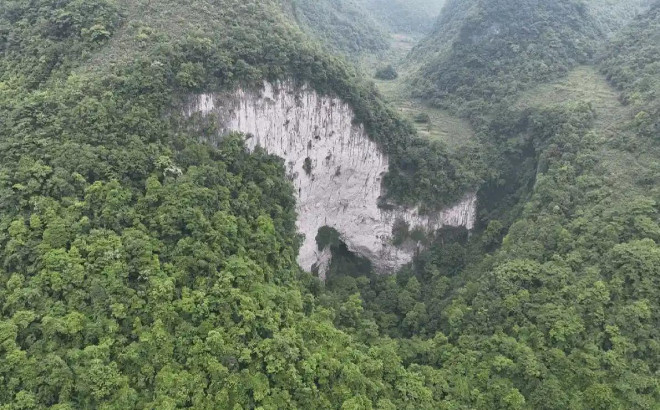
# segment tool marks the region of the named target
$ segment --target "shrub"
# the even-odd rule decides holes
[[[415,114],[414,121],[417,123],[422,123],[427,124],[431,122],[431,118],[430,118],[429,114],[425,113],[420,113],[416,115]]]
[[[376,71],[375,77],[378,79],[385,80],[393,80],[397,78],[398,78],[398,74],[396,70],[392,65],[388,65],[388,66],[381,68],[380,69]]]

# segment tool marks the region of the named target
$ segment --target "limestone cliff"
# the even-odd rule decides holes
[[[322,96],[307,87],[296,87],[291,83],[271,84],[266,82],[263,89],[257,92],[240,89],[228,94],[204,94],[193,96],[185,109],[186,116],[197,114],[217,122],[218,138],[232,130],[247,134],[246,144],[250,150],[260,145],[268,152],[283,158],[297,194],[298,229],[306,237],[299,256],[300,266],[307,270],[319,265],[328,266],[328,253],[319,251],[315,239],[318,229],[326,225],[336,229],[349,249],[371,260],[377,272],[389,272],[412,260],[416,246],[396,247],[392,243],[394,221],[403,220],[411,227],[431,232],[445,225],[473,228],[476,211],[476,194],[469,194],[458,205],[432,215],[420,215],[417,209],[404,209],[384,210],[378,207],[383,175],[388,171],[388,158],[375,143],[368,138],[363,126],[354,123],[354,113],[350,106],[336,98]]]

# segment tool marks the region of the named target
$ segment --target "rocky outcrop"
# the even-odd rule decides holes
[[[332,260],[332,250],[330,246],[326,246],[322,251],[315,253],[316,261],[312,267],[311,266],[312,270],[315,270],[318,276],[321,280],[325,281],[328,270],[329,271]]]
[[[193,96],[185,108],[187,116],[198,115],[216,122],[219,137],[234,130],[247,134],[246,144],[250,150],[260,145],[268,152],[283,158],[297,194],[298,229],[305,237],[299,256],[299,264],[306,270],[328,264],[327,251],[319,251],[315,239],[319,228],[327,226],[337,229],[349,250],[370,259],[377,271],[389,272],[410,261],[417,250],[415,246],[396,247],[392,243],[394,222],[404,220],[410,228],[432,232],[445,225],[473,228],[476,214],[476,194],[470,194],[455,206],[432,215],[421,215],[418,209],[403,209],[384,210],[378,207],[382,178],[388,170],[388,158],[374,141],[369,139],[362,125],[354,123],[354,114],[350,106],[339,99],[320,95],[307,87],[297,87],[290,83],[273,84],[265,83],[263,89],[257,92],[240,89],[228,94],[204,94]]]

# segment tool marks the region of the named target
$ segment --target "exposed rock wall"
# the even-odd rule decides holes
[[[203,94],[192,97],[185,110],[188,116],[198,113],[217,122],[219,137],[231,131],[238,131],[248,135],[246,143],[250,150],[260,145],[268,152],[284,159],[297,193],[298,230],[306,237],[299,256],[300,266],[309,271],[315,266],[328,264],[327,252],[319,251],[315,239],[319,228],[329,226],[337,230],[350,250],[370,259],[377,270],[383,272],[391,271],[410,261],[416,251],[416,246],[396,247],[392,245],[392,227],[397,219],[404,219],[412,229],[419,228],[431,232],[445,225],[473,228],[476,214],[476,194],[471,194],[455,206],[431,216],[420,215],[417,209],[382,210],[377,205],[381,190],[381,181],[388,168],[388,158],[375,143],[368,138],[363,126],[354,124],[354,114],[350,106],[336,98],[322,96],[307,87],[296,87],[291,83],[273,84],[265,83],[262,91],[256,92],[239,89],[229,94]]]

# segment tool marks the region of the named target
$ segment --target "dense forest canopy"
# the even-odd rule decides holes
[[[432,99],[439,105],[472,101],[479,99],[489,101],[511,95],[536,82],[548,80],[562,74],[577,64],[586,62],[592,57],[596,44],[601,34],[582,3],[571,0],[548,1],[530,0],[526,1],[496,0],[471,1],[455,0],[449,2],[433,32],[414,53],[421,54],[415,58],[423,60],[423,66],[416,80],[418,91],[423,97]]]
[[[639,132],[656,139],[660,138],[660,73],[660,4],[656,4],[649,13],[643,15],[628,27],[610,44],[601,63],[602,69],[612,83],[622,90],[622,98],[625,103],[633,106],[635,110],[635,125]]]
[[[510,0],[485,1],[449,0],[434,30],[409,57],[423,67],[415,81],[417,95],[470,119],[482,151],[449,152],[443,144],[421,139],[350,62],[326,49],[329,42],[342,52],[365,53],[388,46],[381,32],[359,17],[371,1],[197,0],[8,0],[0,3],[0,409],[148,408],[489,409],[656,409],[660,399],[660,150],[658,136],[660,57],[660,4],[609,2]],[[372,276],[367,262],[348,252],[335,231],[320,232],[319,245],[331,246],[336,254],[325,284],[295,264],[300,240],[296,232],[295,196],[281,160],[258,149],[248,154],[241,135],[230,134],[216,147],[201,143],[195,132],[182,128],[177,106],[190,93],[230,89],[290,78],[349,102],[373,139],[391,156],[390,171],[384,182],[390,201],[439,207],[478,186],[481,205],[478,230],[444,229],[434,238],[416,238],[426,248],[413,263],[392,276]],[[562,78],[571,73],[597,91],[586,98],[562,87]],[[390,10],[432,3],[392,1]]]
[[[433,31],[413,50],[411,58],[422,66],[412,79],[416,94],[439,106],[456,109],[468,102],[473,105],[487,103],[511,96],[539,82],[547,81],[565,74],[574,66],[591,61],[605,39],[647,6],[648,1],[562,0],[557,1],[521,0],[473,1],[453,0],[448,2]]]
[[[638,15],[649,9],[655,2],[655,0],[632,0],[628,1],[612,0],[586,0],[586,6],[591,16],[604,34],[609,37],[618,34],[619,30]]]
[[[359,0],[288,0],[283,3],[290,8],[291,13],[300,25],[318,39],[339,51],[353,56],[360,53],[381,51],[388,48],[389,44],[382,29],[363,7]]]
[[[406,139],[406,129],[378,101],[373,91],[359,86],[343,61],[322,53],[270,2],[225,1],[213,6],[205,2],[120,2],[72,1],[5,2],[0,6],[1,48],[0,108],[3,120],[0,137],[1,247],[0,404],[9,408],[81,408],[208,407],[325,408],[371,402],[387,407],[431,401],[419,371],[405,368],[390,353],[396,346],[387,341],[366,345],[334,327],[331,320],[337,313],[318,307],[312,294],[303,287],[295,261],[299,241],[294,229],[293,193],[280,161],[261,152],[247,155],[239,137],[227,138],[217,149],[198,144],[196,136],[182,132],[170,110],[181,95],[203,89],[227,88],[290,76],[351,99],[365,122],[382,128],[384,144]]]
[[[391,277],[361,275],[360,263],[349,256],[334,262],[323,302],[337,310],[359,295],[364,305],[363,319],[373,320],[382,333],[399,340],[404,361],[431,366],[442,373],[447,407],[460,403],[468,408],[516,408],[653,409],[660,400],[658,384],[660,305],[660,266],[658,262],[660,179],[658,136],[658,66],[660,49],[658,3],[627,25],[646,2],[594,2],[541,2],[516,0],[496,2],[449,1],[434,30],[411,54],[411,62],[423,66],[413,77],[417,95],[469,119],[489,156],[495,178],[486,182],[480,191],[482,231],[469,239],[465,232],[448,230],[412,266]],[[568,73],[586,92],[562,84]]]
[[[383,52],[390,48],[389,34],[393,33],[419,36],[427,33],[432,29],[446,0],[285,0],[281,0],[286,13],[290,14],[302,28],[323,43],[354,60],[365,54],[377,54]]]

